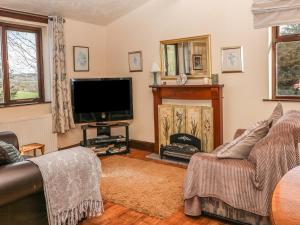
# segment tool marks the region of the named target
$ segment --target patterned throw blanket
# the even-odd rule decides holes
[[[198,153],[193,156],[188,167],[184,185],[185,213],[189,215],[200,215],[202,207],[198,200],[196,202],[194,197],[214,197],[224,202],[237,209],[241,209],[262,216],[269,216],[271,203],[271,197],[276,185],[283,176],[291,169],[299,165],[300,162],[299,157],[298,144],[300,141],[300,111],[290,111],[283,115],[280,119],[270,130],[268,134],[253,147],[249,156],[248,160],[220,159],[216,158],[216,151],[214,154]]]
[[[76,225],[80,220],[98,215],[103,212],[103,205],[100,193],[100,186],[101,168],[100,161],[91,150],[81,147],[75,147],[67,150],[56,152],[38,157],[36,158],[28,159],[38,166],[41,172],[43,179],[44,192],[46,201],[49,225]]]

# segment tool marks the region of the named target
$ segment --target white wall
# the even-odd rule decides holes
[[[129,51],[143,50],[144,72],[130,74],[133,78],[134,108],[135,118],[130,129],[132,138],[137,140],[154,141],[154,134],[152,93],[149,85],[152,81],[149,71],[153,61],[160,62],[159,47],[159,41],[161,40],[211,34],[212,42],[212,73],[220,73],[220,83],[224,83],[224,138],[226,142],[231,139],[236,129],[248,127],[256,121],[267,118],[277,102],[263,102],[262,99],[268,97],[268,33],[267,29],[254,30],[251,9],[252,0],[229,0],[225,1],[213,0],[153,0],[140,8],[112,23],[107,26],[107,72],[116,76],[129,74],[128,69],[128,59],[127,55]],[[221,74],[221,47],[228,46],[244,46],[244,52],[245,72],[234,74]],[[300,103],[284,103],[284,109],[300,109]]]

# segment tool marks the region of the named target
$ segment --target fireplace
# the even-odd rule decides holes
[[[182,105],[167,104],[163,104],[158,106],[159,139],[159,146],[168,146],[175,137],[190,139],[197,143],[198,139],[200,144],[199,148],[205,152],[209,153],[213,151],[214,147],[214,141],[213,118],[213,108],[208,106]],[[187,134],[183,137],[177,135],[173,137],[172,134]],[[192,146],[198,147],[196,144],[191,143]]]
[[[164,157],[170,157],[183,159],[188,160],[192,157],[192,155],[196,153],[201,151],[201,140],[198,138],[192,135],[184,133],[178,133],[170,136],[170,144],[168,145],[161,145],[160,150],[160,155],[161,159]]]
[[[163,99],[174,99],[197,100],[211,100],[213,111],[213,128],[214,132],[213,137],[213,148],[217,147],[223,143],[223,89],[223,85],[183,85],[185,86],[177,85],[158,85],[154,86],[151,86],[153,94],[154,117],[155,139],[155,147],[154,152],[159,153],[160,146],[159,133],[159,105],[161,105]]]

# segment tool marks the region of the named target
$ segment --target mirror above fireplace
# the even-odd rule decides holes
[[[177,79],[178,75],[183,73],[187,75],[189,79],[192,78],[202,78],[211,76],[211,63],[210,40],[210,35],[203,35],[194,37],[177,39],[161,41],[161,51],[162,79]]]

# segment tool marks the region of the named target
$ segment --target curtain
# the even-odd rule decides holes
[[[71,129],[75,127],[72,111],[70,98],[69,85],[68,79],[66,75],[65,54],[64,31],[64,19],[61,17],[53,16],[49,18],[49,48],[51,60],[50,67],[51,65],[52,85],[52,110],[53,128],[53,132],[58,133],[65,133]]]
[[[296,24],[300,23],[300,0],[255,0],[252,6],[252,10],[254,17],[254,28],[262,28],[266,27],[282,25],[291,24]]]

